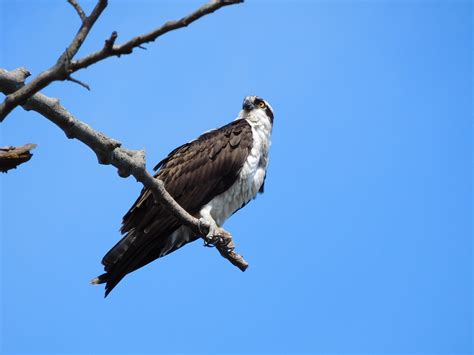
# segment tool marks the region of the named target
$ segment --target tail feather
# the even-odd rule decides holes
[[[103,260],[106,273],[103,274],[91,280],[91,284],[97,285],[105,283],[105,298],[126,275],[144,266],[158,258],[166,255],[180,248],[186,244],[197,239],[195,235],[185,227],[179,228],[175,222],[164,226],[166,231],[162,236],[151,237],[148,235],[143,235],[137,236],[133,230],[127,235],[115,246],[107,253]],[[126,240],[130,236],[130,240]]]
[[[92,279],[90,282],[93,285],[97,285],[105,283],[108,281],[109,275],[108,273],[104,273],[104,274],[98,276]]]
[[[135,229],[131,229],[121,240],[106,253],[102,260],[102,263],[105,267],[106,272],[108,267],[118,262],[127,251],[131,245],[135,242],[136,236]]]

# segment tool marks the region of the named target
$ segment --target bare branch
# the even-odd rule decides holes
[[[81,20],[81,21],[85,21],[86,17],[87,17],[82,8],[75,0],[67,0],[74,8],[78,14]]]
[[[71,69],[74,71],[81,69],[111,56],[118,56],[132,53],[134,48],[139,47],[146,43],[155,41],[159,37],[170,31],[185,27],[202,17],[215,11],[225,6],[231,5],[244,2],[241,0],[212,0],[191,14],[178,20],[166,22],[164,25],[148,33],[136,37],[122,44],[111,46],[106,44],[102,49],[87,56],[71,63]]]
[[[69,66],[71,60],[76,54],[82,45],[91,29],[103,11],[106,7],[108,2],[107,0],[99,0],[89,16],[84,18],[81,26],[78,32],[67,49],[61,56],[58,61],[61,63],[63,59],[66,61],[65,65]]]
[[[67,80],[73,71],[70,67],[72,59],[80,48],[92,27],[107,5],[107,0],[98,0],[97,4],[89,16],[84,19],[79,30],[68,47],[59,58],[54,66],[41,73],[27,85],[25,85],[20,89],[8,95],[0,106],[0,122],[2,122],[9,113],[16,107],[34,94],[50,84],[52,82],[58,80]]]
[[[17,166],[30,160],[33,154],[30,151],[35,148],[36,148],[37,144],[28,144],[18,147],[12,147],[14,146],[6,147],[0,147],[0,172],[6,173],[8,170],[15,169]]]
[[[166,190],[162,181],[153,177],[146,169],[145,162],[145,152],[125,149],[121,147],[121,143],[102,134],[76,118],[61,105],[58,99],[51,98],[37,92],[22,105],[24,109],[36,111],[54,123],[63,130],[68,138],[76,138],[91,148],[96,154],[100,164],[110,164],[116,167],[120,176],[125,177],[132,175],[147,188],[152,191],[156,201],[162,204],[172,213],[177,220],[191,228],[196,235],[205,235],[209,230],[209,225],[202,222],[185,211]],[[231,234],[222,229],[213,237],[203,237],[206,243],[214,245],[222,255],[244,272],[248,265],[242,256],[234,252],[234,245]],[[28,73],[26,69],[21,68],[10,72],[0,68],[0,92],[8,94],[22,85],[24,80]]]
[[[71,61],[81,46],[95,22],[107,5],[107,0],[99,0],[91,15],[83,20],[81,27],[70,45],[60,57],[54,66],[38,75],[35,79],[17,91],[8,95],[0,106],[0,122],[2,122],[11,111],[17,106],[25,102],[26,99],[50,84],[52,81],[64,80],[68,79],[71,74],[90,65],[112,56],[119,56],[132,53],[134,48],[140,47],[141,49],[143,44],[154,41],[163,34],[186,26],[204,16],[226,6],[243,2],[243,0],[212,0],[191,14],[176,21],[169,21],[162,26],[148,33],[136,37],[120,45],[114,45],[118,34],[114,31],[109,39],[106,40],[102,49],[76,61]],[[75,0],[71,0],[70,2],[78,12],[79,6]]]

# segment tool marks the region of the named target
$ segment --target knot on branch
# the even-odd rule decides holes
[[[100,132],[98,132],[99,137],[105,141],[105,146],[108,150],[112,151],[117,148],[121,147],[121,142],[112,138],[110,138],[106,136]]]
[[[19,81],[21,81],[21,83],[25,83],[24,82],[31,74],[28,69],[25,68],[25,67],[21,67],[14,70],[15,74],[18,78]]]
[[[19,88],[24,85],[24,81],[31,75],[30,71],[24,67],[20,67],[11,72],[12,76],[12,77],[17,83],[19,87]]]
[[[131,175],[138,176],[143,175],[146,170],[145,154],[145,150],[131,150],[123,148],[119,148],[114,150],[110,156],[112,164],[117,167],[119,176],[125,178]]]
[[[107,137],[103,134],[97,131],[98,140],[102,142],[100,149],[95,150],[98,160],[99,164],[104,165],[111,164],[113,158],[112,157],[114,150],[121,147],[121,142]]]
[[[0,69],[0,80],[2,80],[5,87],[2,87],[2,91],[7,95],[14,92],[18,90],[25,85],[24,80],[32,74],[24,67],[20,67],[11,71],[3,70],[5,69]]]

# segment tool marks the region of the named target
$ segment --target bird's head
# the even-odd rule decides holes
[[[273,120],[274,116],[272,107],[268,102],[261,98],[257,96],[246,96],[243,101],[242,110],[240,113],[239,118],[243,118],[251,121],[256,123],[260,122],[265,123],[265,120],[273,126]]]

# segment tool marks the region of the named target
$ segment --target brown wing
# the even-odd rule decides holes
[[[237,120],[225,126],[202,135],[197,139],[174,150],[155,167],[156,176],[163,181],[167,190],[180,205],[191,214],[196,215],[202,207],[214,197],[226,191],[236,180],[252,146],[252,133],[250,125],[244,120]],[[169,237],[181,224],[163,208],[159,204],[155,204],[151,192],[147,189],[143,189],[139,197],[124,217],[121,231],[124,236],[102,259],[106,273],[98,278],[98,283],[107,282],[106,291],[106,296],[125,275],[147,264],[152,261],[177,249],[192,240],[178,240],[172,241]]]

